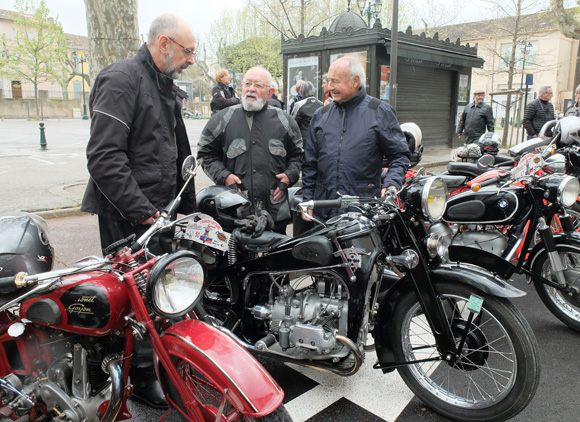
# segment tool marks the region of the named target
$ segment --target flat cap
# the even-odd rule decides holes
[[[485,94],[485,90],[479,89],[475,90],[473,93],[474,95],[479,94]]]

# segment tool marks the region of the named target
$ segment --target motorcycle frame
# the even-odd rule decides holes
[[[199,406],[196,399],[179,374],[172,360],[172,355],[184,358],[189,361],[196,362],[201,368],[200,361],[206,366],[206,372],[216,373],[215,368],[219,369],[218,373],[222,375],[222,381],[230,386],[219,393],[223,393],[222,401],[229,397],[241,413],[254,417],[261,417],[274,411],[282,402],[284,394],[280,388],[267,372],[261,366],[248,364],[248,360],[255,361],[240,345],[237,349],[238,354],[234,356],[226,356],[196,347],[192,342],[184,345],[185,340],[180,342],[172,341],[172,335],[165,336],[170,331],[184,340],[179,334],[196,328],[196,324],[203,324],[207,329],[207,324],[189,319],[184,319],[171,326],[164,334],[163,339],[159,334],[146,306],[136,279],[136,274],[147,273],[156,262],[155,258],[122,275],[128,288],[129,297],[136,321],[145,325],[149,341],[155,353],[155,365],[158,378],[160,374],[159,362],[163,365],[180,396],[188,414],[183,413],[175,403],[173,407],[189,420],[203,422],[205,420],[198,418]],[[218,330],[205,330],[205,337],[211,335],[214,342],[213,349],[221,350],[225,344],[234,341]],[[128,335],[125,350],[125,356],[130,356],[134,340],[133,335]],[[125,384],[130,370],[130,357],[124,361],[123,373]],[[257,395],[265,389],[271,389],[271,396],[267,401]],[[245,363],[243,374],[235,369],[234,364]],[[132,256],[136,258],[146,253],[142,250]],[[252,380],[252,389],[243,379]]]

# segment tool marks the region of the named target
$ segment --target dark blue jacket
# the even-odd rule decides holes
[[[368,197],[380,197],[381,185],[380,181],[383,155],[388,161],[389,172],[384,182],[385,187],[390,186],[401,187],[409,164],[410,154],[407,143],[391,106],[368,95],[363,86],[354,97],[344,103],[334,102],[317,110],[313,115],[309,128],[302,169],[303,190],[304,200],[337,199],[337,193]],[[328,209],[315,212],[325,219],[337,214],[337,210]]]

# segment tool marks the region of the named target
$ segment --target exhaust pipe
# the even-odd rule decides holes
[[[109,404],[105,413],[100,422],[115,422],[120,411],[123,401],[124,386],[121,361],[122,363],[122,357],[116,353],[105,357],[101,365],[104,372],[110,375],[111,381],[111,394]]]
[[[257,341],[258,346],[253,345],[243,340],[226,328],[214,325],[214,327],[225,333],[234,339],[247,349],[266,356],[280,358],[292,363],[303,366],[321,370],[343,376],[350,376],[356,373],[360,368],[363,362],[363,356],[360,350],[352,340],[345,336],[337,335],[336,340],[346,346],[350,351],[354,358],[354,362],[351,366],[344,368],[337,367],[339,364],[351,355],[347,355],[338,362],[333,364],[323,361],[314,361],[294,358],[285,354],[269,349],[268,346],[274,343],[271,341]]]

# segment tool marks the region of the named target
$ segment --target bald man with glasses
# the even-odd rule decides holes
[[[193,64],[196,39],[188,23],[173,15],[162,15],[155,19],[150,28],[147,42],[142,45],[134,57],[116,62],[101,71],[94,82],[89,101],[91,116],[90,136],[87,147],[87,158],[90,177],[81,207],[82,211],[98,215],[100,238],[103,250],[112,243],[134,234],[138,237],[145,232],[174,197],[183,184],[179,170],[185,157],[192,154],[181,112],[183,99],[188,96],[172,82],[188,67]],[[151,346],[146,342],[136,342],[130,375],[134,390],[132,397],[156,408],[167,408],[164,396],[154,371]],[[148,246],[150,252],[157,255],[171,252],[172,232],[153,237]],[[195,189],[191,184],[183,198],[179,212],[187,214],[195,211]]]

